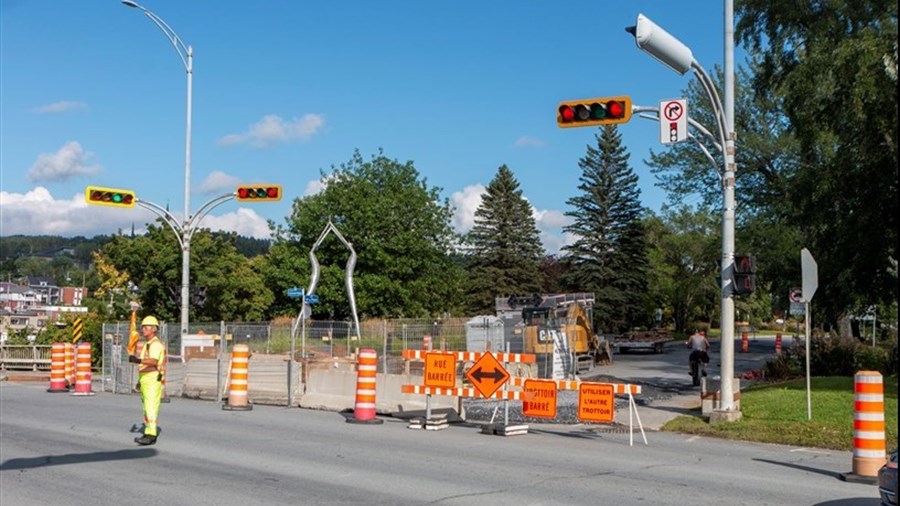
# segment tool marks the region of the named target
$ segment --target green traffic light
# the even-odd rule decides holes
[[[112,201],[116,203],[118,203],[122,202],[123,198],[121,194],[117,193],[116,193],[112,195]]]

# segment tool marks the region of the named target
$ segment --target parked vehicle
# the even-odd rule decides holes
[[[879,470],[877,474],[879,492],[881,500],[881,504],[885,506],[897,506],[897,487],[898,483],[897,466],[898,451],[896,447],[890,455],[888,461]]]

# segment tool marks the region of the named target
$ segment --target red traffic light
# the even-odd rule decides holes
[[[238,187],[235,194],[237,201],[277,201],[281,199],[282,195],[282,190],[280,185],[265,184],[267,185],[255,185]]]
[[[617,97],[598,98],[563,102],[559,105],[557,118],[558,126],[563,127],[594,126],[623,123],[629,121],[632,113],[631,101],[629,97],[621,96]]]
[[[106,205],[120,207],[134,207],[137,199],[133,191],[128,190],[89,186],[85,191],[85,200],[87,204]]]

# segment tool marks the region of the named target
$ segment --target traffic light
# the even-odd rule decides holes
[[[626,96],[611,97],[566,101],[560,104],[558,108],[557,120],[558,126],[563,128],[608,125],[624,123],[629,121],[632,115],[632,106],[630,98]]]
[[[756,268],[755,257],[748,255],[735,255],[733,271],[734,291],[734,295],[750,295],[755,289],[755,278]]]
[[[119,207],[126,207],[130,208],[134,206],[137,200],[134,192],[130,190],[108,188],[92,186],[88,186],[85,191],[85,201],[89,204],[105,205]]]
[[[251,185],[238,187],[236,191],[236,199],[239,201],[279,201],[282,197],[282,189],[280,185],[268,184],[263,185]]]

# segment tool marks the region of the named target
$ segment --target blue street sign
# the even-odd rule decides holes
[[[286,294],[288,297],[295,298],[303,298],[304,296],[304,289],[302,288],[294,287],[286,290]]]
[[[314,294],[311,294],[306,296],[305,297],[304,299],[307,304],[317,304],[319,301],[318,295]]]

